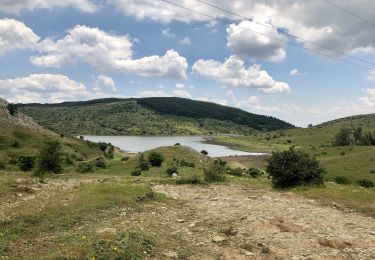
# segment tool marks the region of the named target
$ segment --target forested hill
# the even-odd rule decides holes
[[[76,102],[67,102],[56,104],[18,104],[19,110],[31,117],[44,127],[60,133],[79,134],[112,135],[141,135],[200,134],[246,134],[256,130],[264,131],[293,128],[293,125],[273,117],[266,116],[249,113],[239,109],[206,102],[173,97],[162,97],[158,98],[121,99],[111,98]]]

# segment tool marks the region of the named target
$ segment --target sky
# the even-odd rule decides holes
[[[375,18],[373,14],[375,0],[342,1],[334,0],[251,0],[166,0],[0,0],[0,96],[11,102],[32,103],[54,103],[66,101],[87,100],[108,97],[140,97],[173,96],[212,102],[245,110],[252,113],[274,116],[299,126],[319,123],[341,117],[375,112]]]

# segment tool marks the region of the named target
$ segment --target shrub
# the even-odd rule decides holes
[[[264,173],[264,172],[256,168],[252,167],[250,168],[246,171],[246,175],[248,175],[253,178],[257,178],[263,175]]]
[[[207,182],[221,182],[225,181],[226,177],[226,168],[218,163],[212,163],[214,164],[210,164],[207,168],[204,169],[204,180]]]
[[[227,162],[219,158],[219,159],[214,161],[214,164],[217,164],[223,167],[225,167],[227,164]]]
[[[122,161],[128,161],[129,160],[129,156],[124,156],[126,157],[122,157],[121,160]]]
[[[239,176],[243,176],[243,174],[244,172],[242,168],[238,167],[239,168],[231,168],[229,169],[229,173],[230,175]]]
[[[183,159],[179,161],[179,165],[182,167],[195,167],[195,164],[192,162],[185,161],[184,159]]]
[[[61,145],[59,142],[55,141],[46,141],[43,147],[40,151],[37,157],[38,164],[37,165],[36,175],[42,175],[46,173],[56,173],[54,174],[62,173],[63,169],[62,165],[61,152]]]
[[[148,160],[151,165],[151,166],[156,167],[160,167],[162,164],[164,160],[164,157],[162,156],[163,155],[157,152],[153,151],[148,155]]]
[[[352,130],[348,128],[343,128],[335,135],[333,143],[334,146],[349,146],[352,142],[351,138],[352,132]]]
[[[206,156],[208,155],[208,152],[206,150],[202,150],[200,153]]]
[[[370,188],[375,187],[375,185],[373,181],[367,179],[364,179],[360,180],[357,182],[359,186],[360,185],[362,187],[366,188]]]
[[[175,143],[174,146],[180,146],[180,143]]]
[[[144,155],[142,152],[139,159],[139,163],[138,168],[143,171],[148,170],[149,170],[150,166],[149,162],[145,160]]]
[[[167,172],[168,176],[172,176],[174,173],[178,173],[178,168],[175,166],[171,166],[172,167],[168,167],[166,170],[166,174]]]
[[[339,177],[335,177],[335,180],[334,178],[335,183],[344,185],[348,185],[351,184],[350,180],[347,178],[343,176],[337,176]]]
[[[176,184],[180,185],[189,184],[196,185],[200,184],[204,184],[203,180],[199,178],[198,177],[196,174],[194,175],[189,177],[181,178],[176,180]]]
[[[303,186],[316,185],[323,185],[324,181],[323,176],[326,171],[322,168],[317,160],[306,153],[301,151],[296,151],[293,147],[288,150],[281,152],[273,152],[271,157],[268,160],[268,164],[266,169],[269,175],[272,180],[273,186],[277,188],[285,188],[298,186],[305,185]]]
[[[136,169],[131,172],[131,176],[140,176],[142,173],[140,169]]]
[[[30,171],[34,167],[35,161],[35,156],[27,155],[22,155],[18,156],[18,164],[19,168],[23,171]]]
[[[104,150],[104,155],[106,158],[113,159],[114,157],[114,146],[113,146],[109,144],[108,145],[105,151]]]
[[[347,154],[345,152],[341,152],[340,154],[341,156],[345,156]]]
[[[5,164],[2,162],[0,162],[0,170],[4,170],[5,168]]]
[[[77,168],[77,171],[81,173],[84,173],[93,172],[94,168],[93,164],[88,162],[84,163],[80,163]]]
[[[94,165],[95,163],[95,167],[104,169],[108,167],[107,166],[106,162],[104,158],[101,157],[96,159]]]
[[[19,146],[19,142],[17,141],[15,141],[10,145],[14,148],[18,148]]]
[[[375,174],[375,170],[370,170],[370,172],[371,174]]]
[[[99,142],[98,145],[100,150],[104,152],[105,152],[105,151],[107,148],[108,144],[103,142]]]
[[[17,112],[17,108],[18,109],[16,105],[14,104],[8,103],[7,108],[10,114],[10,115],[14,116]]]

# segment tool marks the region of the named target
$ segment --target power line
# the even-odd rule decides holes
[[[299,45],[293,44],[288,41],[284,40],[259,32],[253,30],[247,27],[246,27],[239,25],[237,26],[241,28],[249,31],[255,34],[258,34],[284,43],[293,47],[302,49],[307,50],[307,51],[312,53],[316,53],[320,55],[334,59],[341,62],[359,67],[366,70],[371,70],[373,69],[356,63],[345,60],[339,59],[335,56],[334,55],[330,55],[309,49],[305,47]],[[230,25],[232,22],[201,12],[173,2],[171,2],[167,0],[158,0],[164,2],[177,7],[187,10],[191,12],[194,12],[220,22],[222,22]]]
[[[200,0],[194,0],[196,1],[216,9],[227,13],[240,18],[254,23],[268,28],[276,31],[303,42],[308,43],[321,48],[329,50],[338,54],[346,56],[352,59],[354,59],[375,66],[375,63],[346,53],[318,43],[311,41],[290,33],[284,31],[280,31],[277,27],[264,23],[254,20],[255,19],[245,17],[241,15],[225,9],[207,2]]]
[[[362,21],[374,27],[375,27],[375,23],[372,22],[346,9],[330,1],[326,0],[321,0],[324,2],[340,10],[345,13],[349,14],[349,15]]]

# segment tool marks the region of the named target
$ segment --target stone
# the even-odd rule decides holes
[[[177,219],[176,221],[179,223],[184,223],[186,221],[183,219]]]
[[[117,233],[117,230],[114,228],[102,228],[104,229],[100,229],[96,232],[99,234],[109,234],[113,235]]]
[[[164,253],[165,257],[173,259],[178,259],[178,255],[177,252],[169,251],[170,252],[166,252],[165,255]]]
[[[217,243],[221,243],[227,240],[227,238],[220,236],[215,236],[212,238],[212,242]]]

